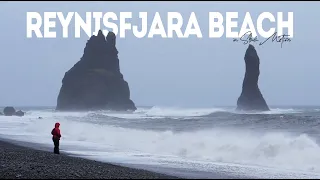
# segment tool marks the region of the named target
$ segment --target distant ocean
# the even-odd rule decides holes
[[[41,144],[53,149],[53,145],[50,134],[55,122],[60,122],[62,135],[61,144],[61,151],[75,155],[106,162],[118,163],[138,167],[183,174],[187,176],[210,178],[217,172],[221,175],[241,177],[246,176],[256,178],[320,178],[320,107],[271,107],[271,112],[256,113],[236,112],[234,107],[194,108],[162,107],[138,107],[138,110],[132,113],[128,112],[93,111],[89,112],[55,112],[53,107],[25,107],[17,108],[27,112],[24,117],[10,117],[0,116],[0,137],[26,142]]]

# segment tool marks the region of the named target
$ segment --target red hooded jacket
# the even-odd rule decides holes
[[[58,139],[60,140],[61,136],[60,129],[59,130],[60,123],[56,122],[58,123],[55,123],[55,129],[54,127],[51,133],[53,136],[53,138]]]

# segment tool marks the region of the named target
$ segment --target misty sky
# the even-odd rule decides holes
[[[48,11],[77,12],[84,17],[84,12],[89,11],[115,12],[128,11],[133,12],[132,24],[139,24],[138,11],[145,11],[149,13],[148,19],[149,27],[155,12],[160,12],[163,22],[166,23],[166,11],[179,11],[184,17],[184,27],[186,26],[190,13],[195,12],[204,37],[203,39],[192,37],[188,39],[163,39],[159,38],[149,39],[137,39],[131,34],[125,39],[117,38],[117,48],[119,52],[120,68],[125,80],[130,84],[131,99],[138,105],[180,106],[209,107],[221,105],[235,105],[240,94],[245,70],[244,61],[244,55],[247,45],[232,42],[232,39],[208,39],[208,15],[210,11],[219,11],[223,13],[230,11],[239,11],[239,25],[240,27],[246,11],[250,11],[255,23],[258,14],[265,11],[276,13],[280,11],[286,12],[294,11],[294,39],[281,48],[279,43],[268,42],[262,46],[255,45],[261,61],[259,87],[265,99],[269,105],[320,105],[320,71],[319,46],[320,38],[319,31],[320,27],[319,14],[320,2],[44,2],[40,3],[32,2],[0,2],[0,32],[0,76],[2,80],[0,95],[0,105],[27,106],[55,106],[63,76],[81,57],[88,37],[84,35],[83,30],[81,39],[70,38],[66,39],[61,38],[61,27],[57,20],[57,34],[60,38],[52,39],[26,39],[26,12],[30,11],[43,12]]]

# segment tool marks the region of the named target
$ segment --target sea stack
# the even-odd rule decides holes
[[[260,69],[259,68],[260,64],[260,60],[256,51],[256,50],[253,45],[250,44],[246,51],[244,59],[245,61],[246,69],[242,87],[242,92],[237,102],[237,110],[248,111],[268,111],[270,110],[258,87],[258,81],[260,73]]]
[[[82,57],[70,70],[66,72],[62,81],[62,85],[57,100],[57,105],[56,110],[65,111],[76,110],[102,110],[125,111],[132,111],[136,110],[135,104],[130,98],[130,92],[128,83],[124,79],[119,66],[118,51],[116,47],[116,35],[112,32],[108,33],[106,38],[100,29],[97,36],[92,36],[88,41],[84,49],[84,53]]]

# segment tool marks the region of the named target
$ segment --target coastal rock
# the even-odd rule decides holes
[[[0,115],[2,115],[4,114],[6,116],[20,116],[20,117],[24,116],[25,113],[22,111],[21,110],[17,111],[16,111],[14,107],[8,106],[9,107],[5,107],[3,111],[3,114],[1,112]]]
[[[16,111],[14,107],[8,106],[9,107],[5,107],[3,111],[4,115],[7,116],[13,116],[14,115]]]
[[[14,113],[16,114],[13,115],[17,116],[21,116],[20,117],[24,116],[25,113],[22,111],[20,110]]]
[[[237,110],[252,111],[268,111],[270,110],[258,87],[258,81],[260,73],[260,69],[259,68],[260,64],[260,60],[256,51],[253,45],[249,45],[249,46],[246,51],[244,59],[245,61],[246,69],[245,76],[243,82],[242,88],[242,92],[237,102]]]
[[[69,110],[115,110],[117,111],[136,110],[135,104],[130,98],[130,92],[128,84],[124,79],[120,71],[118,55],[118,51],[116,47],[116,35],[112,32],[108,33],[106,38],[100,29],[97,36],[92,36],[88,41],[84,49],[84,53],[82,57],[70,70],[66,72],[62,81],[62,85],[57,100],[56,110],[68,111]]]

